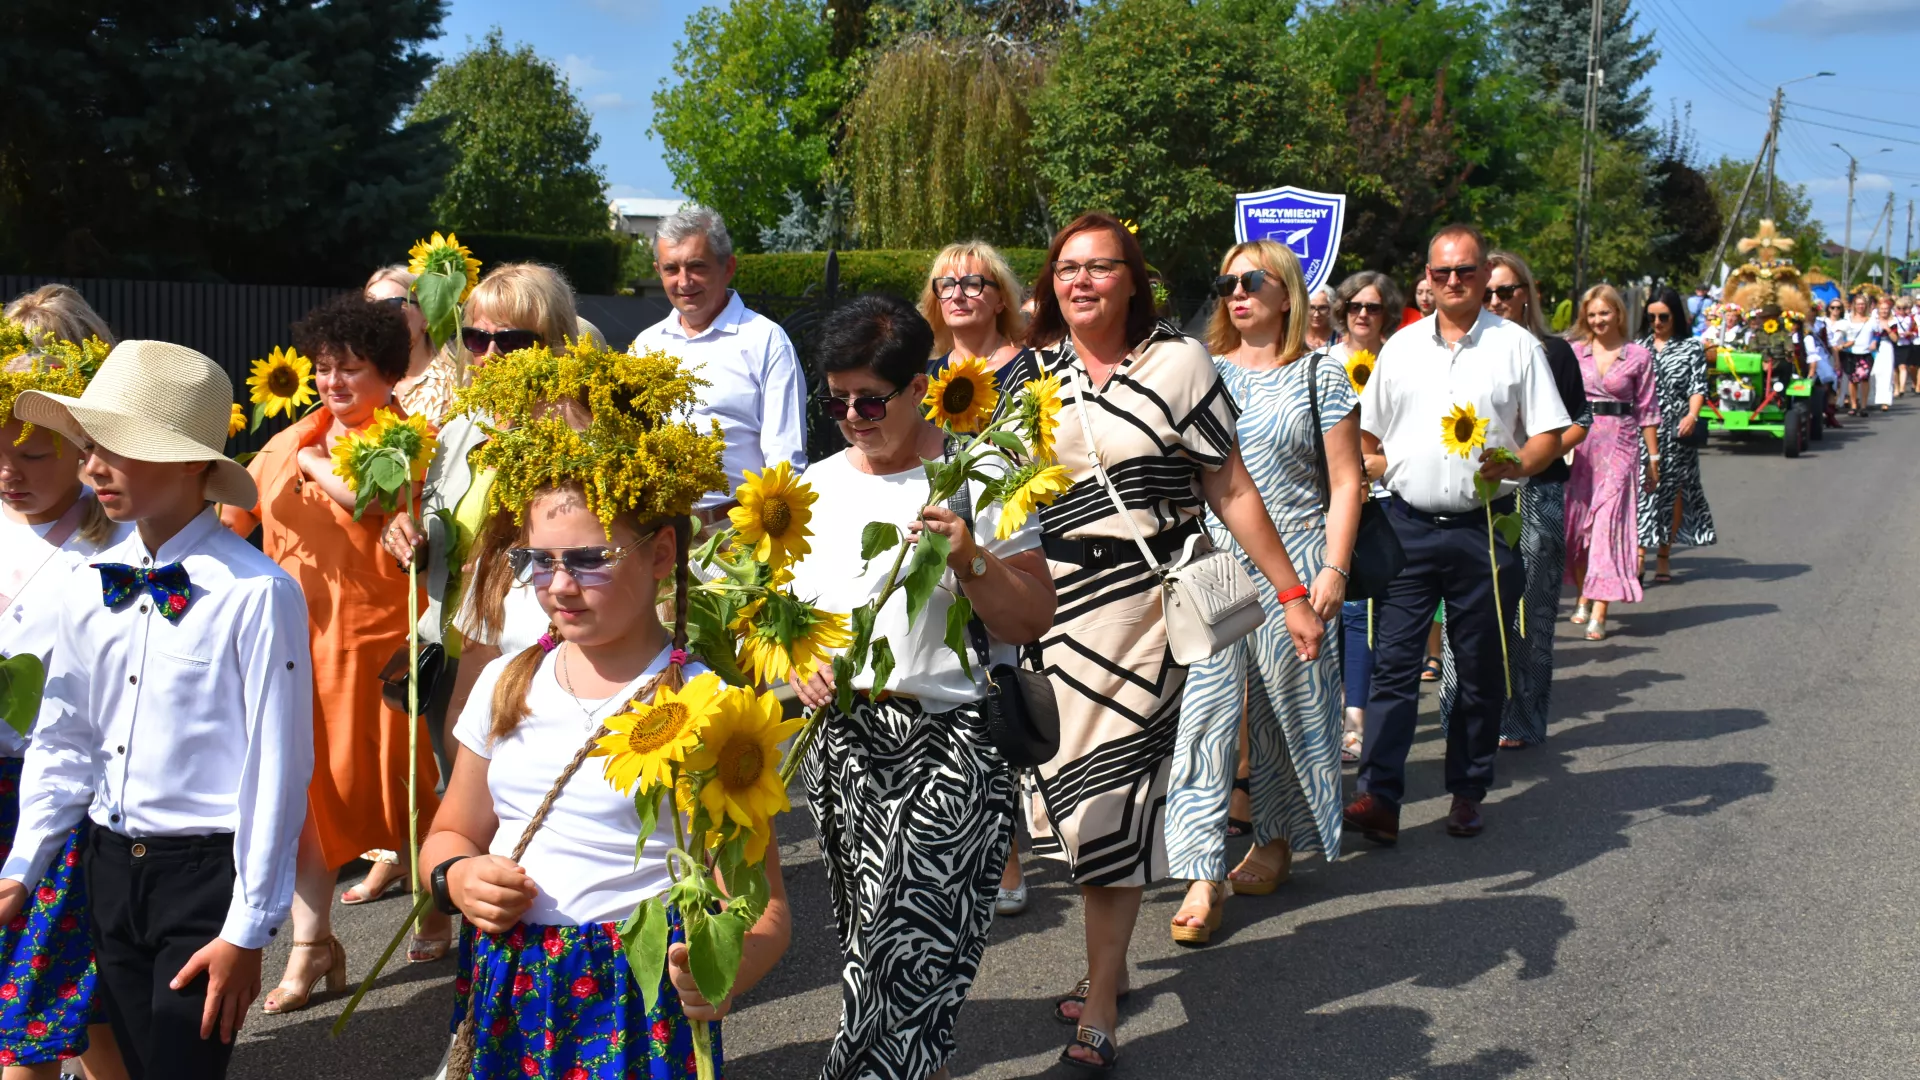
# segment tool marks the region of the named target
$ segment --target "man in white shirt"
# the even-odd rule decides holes
[[[758,472],[786,460],[797,471],[805,469],[805,384],[791,340],[777,323],[746,308],[738,294],[729,287],[737,267],[730,238],[721,215],[708,207],[689,205],[661,221],[656,234],[655,262],[676,313],[639,334],[630,348],[636,354],[655,348],[677,357],[710,385],[700,388],[692,419],[701,431],[717,420],[726,443],[723,464],[729,479],[730,491],[709,493],[696,510],[709,525],[722,520],[745,473]]]
[[[1485,513],[1473,483],[1475,475],[1502,482],[1492,513],[1513,513],[1519,481],[1546,468],[1559,453],[1559,432],[1571,424],[1541,347],[1530,331],[1482,309],[1488,273],[1485,241],[1472,226],[1454,225],[1441,230],[1431,241],[1426,273],[1438,296],[1437,311],[1389,338],[1361,400],[1362,447],[1369,479],[1381,479],[1392,494],[1387,511],[1408,561],[1376,609],[1375,662],[1358,783],[1361,794],[1345,811],[1345,823],[1377,843],[1396,843],[1405,784],[1404,765],[1413,740],[1426,639],[1436,606],[1444,600],[1448,633],[1458,662],[1459,690],[1448,731],[1445,785],[1454,798],[1446,827],[1455,836],[1475,836],[1482,829],[1479,805],[1490,787],[1505,696],[1501,634],[1513,620],[1523,583],[1517,556],[1503,539],[1495,545],[1500,602],[1496,610]],[[1473,459],[1444,445],[1448,416],[1464,405],[1482,420],[1486,447]],[[1516,452],[1519,464],[1490,459],[1495,448]]]

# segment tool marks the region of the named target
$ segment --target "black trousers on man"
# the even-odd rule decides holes
[[[203,973],[181,991],[168,985],[193,954],[217,937],[227,917],[236,880],[232,834],[135,840],[98,826],[91,831],[86,867],[97,970],[109,991],[109,1018],[132,1080],[219,1080],[226,1075],[233,1046],[221,1042],[217,1026],[209,1039],[199,1037],[209,978]]]
[[[1494,540],[1502,612],[1496,610],[1484,511],[1436,516],[1419,511],[1396,497],[1388,505],[1390,519],[1408,559],[1376,610],[1374,666],[1358,780],[1359,789],[1398,807],[1405,799],[1405,763],[1413,741],[1418,711],[1421,671],[1435,608],[1444,599],[1448,638],[1455,656],[1460,689],[1448,727],[1445,778],[1448,792],[1479,802],[1491,785],[1505,696],[1500,635],[1514,618],[1524,583],[1518,558],[1502,539]],[[1513,512],[1512,497],[1494,503],[1494,514]]]

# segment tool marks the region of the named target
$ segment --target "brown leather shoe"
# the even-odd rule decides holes
[[[1399,808],[1368,793],[1362,793],[1345,808],[1343,815],[1344,825],[1359,830],[1366,839],[1380,845],[1389,846],[1396,844],[1399,830]]]
[[[1450,836],[1469,838],[1479,835],[1483,828],[1483,822],[1478,802],[1457,795],[1453,797],[1450,813],[1446,821],[1446,830]]]

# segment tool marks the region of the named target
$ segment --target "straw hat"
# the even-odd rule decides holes
[[[206,493],[210,501],[249,508],[258,502],[257,487],[247,470],[223,454],[234,392],[229,377],[209,358],[184,346],[154,341],[127,340],[115,345],[79,398],[33,390],[21,393],[14,406],[14,416],[24,422],[47,427],[76,440],[90,440],[123,457],[150,462],[212,461]]]

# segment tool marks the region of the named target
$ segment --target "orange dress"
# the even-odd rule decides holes
[[[247,466],[260,491],[261,503],[249,511],[262,522],[262,550],[300,583],[308,605],[313,663],[315,768],[309,789],[308,810],[328,866],[341,866],[374,847],[406,852],[409,833],[405,766],[408,744],[407,716],[383,703],[378,673],[407,640],[406,574],[379,544],[388,517],[372,504],[360,520],[300,474],[298,450],[324,439],[333,417],[322,407],[275,436]],[[420,836],[424,841],[437,805],[437,772],[423,731],[415,760]]]

